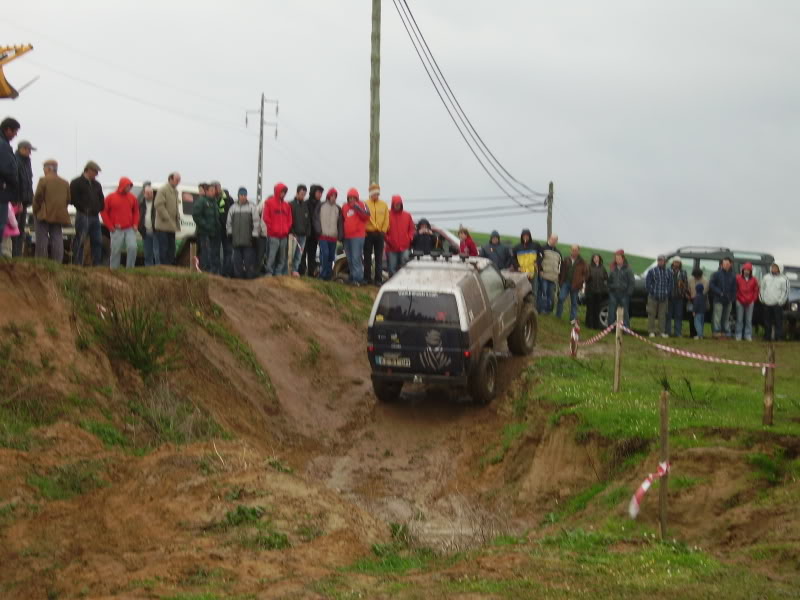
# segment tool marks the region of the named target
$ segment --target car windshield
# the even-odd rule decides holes
[[[388,291],[383,294],[376,313],[375,322],[406,322],[447,325],[459,325],[458,309],[454,294],[422,291]]]

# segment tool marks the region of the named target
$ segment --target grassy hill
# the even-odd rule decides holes
[[[655,260],[654,258],[631,254],[627,254],[628,262],[635,273],[641,273]],[[591,255],[597,253],[603,258],[604,264],[609,265],[613,259],[614,250],[606,250],[588,247],[582,247],[581,254],[588,260]],[[479,247],[488,242],[489,237],[489,233],[474,232],[470,232],[475,242]],[[514,236],[501,235],[502,242],[513,245],[519,242],[519,238]],[[558,248],[565,256],[569,254],[570,250],[571,244],[567,243],[559,243]]]

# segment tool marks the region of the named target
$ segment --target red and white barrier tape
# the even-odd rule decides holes
[[[647,478],[641,484],[633,495],[629,504],[629,513],[631,518],[635,519],[639,513],[642,499],[652,485],[653,481],[659,479],[670,471],[670,464],[667,462],[660,462],[656,474],[648,474]]]
[[[575,341],[578,346],[586,346],[591,345],[597,342],[606,336],[615,329],[615,325],[611,325],[601,332],[589,339],[584,341],[579,340],[580,329],[578,325],[574,325],[571,335],[571,339]]]
[[[196,256],[194,258],[194,266],[197,272],[199,272],[201,271],[199,258],[200,257]]]
[[[759,368],[774,368],[777,366],[773,363],[753,362],[729,359],[723,358],[691,352],[653,342],[629,329],[628,327],[621,325],[623,331],[636,338],[663,351],[674,354],[707,362]]]

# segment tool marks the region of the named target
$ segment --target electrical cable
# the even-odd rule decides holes
[[[434,79],[427,64],[414,40],[408,25],[398,4],[398,0],[392,0],[398,14],[410,40],[436,92],[450,117],[462,138],[469,148],[471,152],[486,173],[499,189],[507,196],[517,204],[522,205],[513,195],[508,192],[505,188],[489,170],[477,153],[458,124],[450,108],[445,100]]]
[[[459,214],[482,213],[487,212],[488,208],[484,207],[479,208],[465,209],[455,209],[425,210],[426,214],[444,215],[451,214],[459,215]],[[524,208],[531,213],[546,213],[548,210],[536,209],[531,209],[531,205],[524,205],[521,207],[520,206],[508,206],[493,206],[490,210],[519,210],[520,208]],[[409,209],[416,209],[416,207],[410,204]]]
[[[456,97],[429,46],[406,0],[400,0],[411,23],[416,38],[427,58],[428,62],[432,67],[437,78],[443,88],[458,116],[468,133],[484,156],[490,163],[494,169],[515,192],[520,193],[512,181],[524,188],[531,194],[546,198],[547,194],[533,190],[513,177],[491,151],[478,133]]]
[[[507,200],[508,196],[492,195],[488,195],[486,196],[469,196],[459,197],[455,196],[447,197],[438,197],[416,198],[412,197],[404,198],[404,202],[425,203],[429,202],[434,203],[461,202],[473,202],[482,201],[503,200]],[[547,206],[546,200],[541,201],[536,201],[531,203],[531,206]],[[527,196],[518,195],[517,197],[520,198],[527,199]]]
[[[509,212],[496,211],[479,214],[472,214],[464,215],[460,217],[447,215],[433,218],[438,221],[456,222],[466,220],[479,219],[486,219],[500,217],[521,216],[535,214],[528,210],[515,207],[506,210]],[[424,217],[428,214],[420,211],[415,211],[420,217]]]

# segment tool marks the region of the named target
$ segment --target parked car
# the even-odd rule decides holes
[[[783,272],[789,280],[790,286],[789,297],[784,309],[784,316],[785,328],[787,335],[790,339],[797,339],[800,334],[798,327],[798,321],[800,321],[800,267],[796,266],[785,266]]]
[[[405,382],[439,384],[468,391],[475,401],[486,404],[495,396],[497,383],[497,361],[495,353],[506,341],[510,352],[519,355],[530,354],[534,349],[537,333],[537,318],[530,286],[525,274],[498,270],[489,259],[480,258],[424,256],[415,257],[381,288],[374,302],[368,324],[368,352],[375,394],[380,401],[389,402],[397,399]]]
[[[194,201],[198,196],[199,190],[196,185],[178,185],[178,190],[181,200],[179,207],[181,231],[176,234],[176,264],[189,266],[192,246],[195,240],[195,224],[191,215]],[[65,245],[64,262],[71,262],[73,254],[73,243],[75,235],[75,222],[76,210],[73,205],[69,205],[68,209],[71,225],[63,227],[64,247]],[[110,253],[110,235],[105,225],[101,223],[103,239],[103,264],[108,265]],[[32,255],[35,249],[35,230],[31,219],[28,226],[30,241],[28,253]],[[106,196],[116,191],[118,184],[105,184],[102,191]],[[88,265],[91,260],[91,254],[88,247],[89,240],[85,239],[84,259]],[[142,189],[142,182],[135,182],[131,190],[132,194],[138,197]],[[140,262],[143,262],[143,244],[137,229],[137,237]],[[155,192],[166,183],[152,183]]]
[[[719,269],[722,259],[727,257],[733,259],[733,272],[739,273],[743,265],[748,262],[753,263],[753,275],[760,281],[769,270],[774,258],[771,254],[749,251],[741,251],[720,247],[687,246],[679,248],[673,251],[664,253],[667,259],[668,269],[676,257],[684,263],[682,267],[689,277],[695,268],[700,268],[706,278],[710,279],[711,275]],[[647,294],[645,284],[646,273],[657,265],[655,260],[643,273],[635,275],[635,286],[630,305],[630,313],[632,317],[646,317]],[[754,310],[753,324],[763,324],[762,309],[758,301]],[[608,321],[608,308],[607,301],[602,304],[600,316],[602,326],[606,328]],[[735,324],[735,311],[731,311],[731,321]]]

